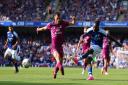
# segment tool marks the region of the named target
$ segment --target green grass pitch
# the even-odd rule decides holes
[[[101,69],[94,69],[93,72],[95,79],[96,80],[90,81],[86,80],[87,76],[87,72],[86,71],[85,76],[82,76],[81,73],[82,68],[65,68],[65,74],[66,75],[62,76],[59,71],[59,74],[57,75],[57,79],[53,79],[52,76],[52,72],[53,68],[39,67],[41,68],[31,68],[25,69],[27,68],[21,68],[19,73],[17,74],[14,73],[14,69],[11,67],[0,67],[0,85],[128,85],[128,69],[109,69],[109,75],[105,76],[106,75],[101,75],[100,70]]]

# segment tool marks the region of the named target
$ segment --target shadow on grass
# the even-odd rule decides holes
[[[127,81],[128,83],[128,79],[94,79],[94,81]],[[78,81],[76,80],[83,81],[89,81],[85,79],[76,79],[70,78],[67,80]]]
[[[97,81],[127,81],[128,83],[128,80],[124,79],[94,79]]]
[[[27,82],[23,82],[11,81],[0,81],[0,85],[82,85],[78,83],[42,83],[44,82],[40,83],[33,83],[29,82],[31,83]]]

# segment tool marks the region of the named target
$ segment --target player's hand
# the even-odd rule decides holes
[[[36,30],[37,34],[39,30],[39,26]]]
[[[39,26],[36,30],[37,33],[37,35],[40,30]]]
[[[76,17],[74,16],[70,16],[72,20],[76,20]]]

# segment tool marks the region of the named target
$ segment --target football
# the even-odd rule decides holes
[[[29,59],[25,58],[24,60],[23,58],[22,65],[24,68],[29,68],[30,64]]]

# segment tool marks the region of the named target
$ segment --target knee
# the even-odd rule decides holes
[[[92,60],[93,60],[92,57],[88,57],[88,64],[91,64]]]
[[[94,50],[92,49],[90,49],[89,53],[90,51],[90,54],[93,54]]]

